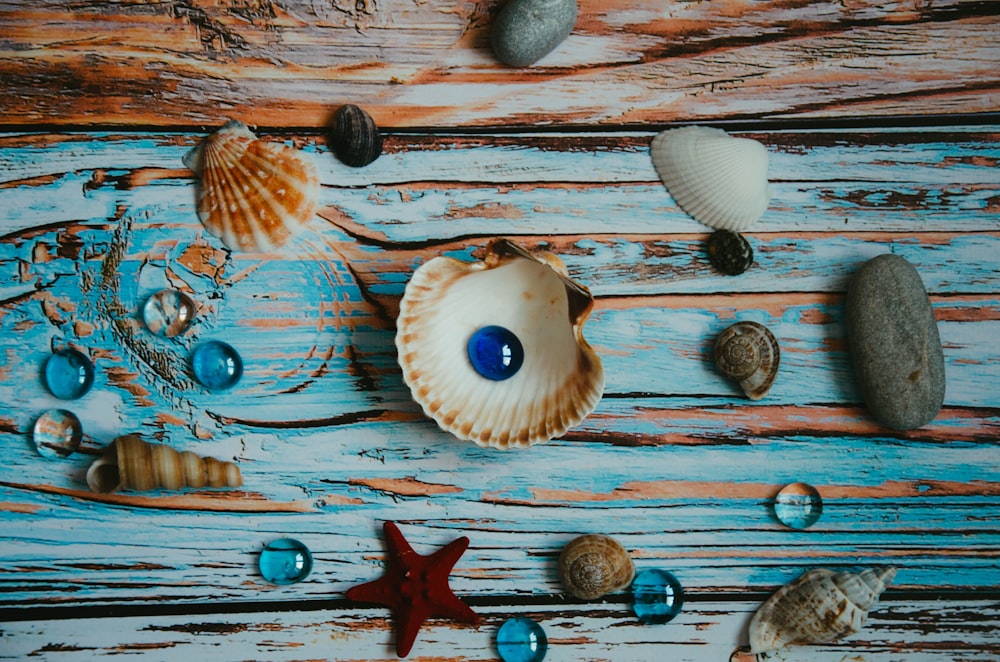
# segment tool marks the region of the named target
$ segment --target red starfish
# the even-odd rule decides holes
[[[382,604],[393,610],[396,620],[396,650],[399,657],[407,656],[424,621],[430,617],[445,617],[478,626],[479,617],[453,593],[448,582],[451,571],[468,546],[469,538],[462,536],[427,557],[416,553],[393,522],[385,521],[384,532],[388,549],[385,574],[378,579],[349,589],[346,594],[349,599]]]

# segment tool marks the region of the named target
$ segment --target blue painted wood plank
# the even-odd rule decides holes
[[[313,137],[296,139],[323,168],[324,214],[288,249],[269,255],[235,255],[202,231],[193,211],[194,181],[177,162],[195,138],[185,134],[5,137],[0,158],[10,169],[0,195],[11,211],[0,219],[0,331],[6,343],[0,358],[0,520],[8,533],[0,550],[0,607],[35,605],[90,608],[108,604],[196,605],[339,599],[348,587],[379,574],[383,558],[379,522],[400,520],[415,547],[428,550],[466,533],[473,542],[455,571],[454,587],[474,598],[527,609],[519,600],[541,600],[539,609],[565,609],[553,566],[561,546],[576,534],[600,530],[621,539],[641,567],[669,567],[700,600],[726,593],[745,597],[718,610],[727,623],[742,623],[760,594],[815,566],[898,565],[900,589],[923,597],[939,591],[994,591],[1000,584],[997,519],[1000,362],[989,339],[998,333],[996,138],[991,130],[970,130],[808,136],[787,131],[761,135],[774,148],[779,204],[751,235],[759,264],[740,279],[713,275],[700,250],[705,230],[680,214],[649,169],[646,133],[586,137],[593,149],[558,148],[566,135],[418,140],[402,137],[370,173],[341,170]],[[485,238],[502,232],[561,254],[573,275],[599,295],[584,334],[604,358],[608,392],[593,414],[560,440],[523,452],[498,453],[455,440],[422,416],[401,379],[393,343],[395,309],[411,270],[437,253],[475,260]],[[895,250],[917,264],[931,294],[945,349],[949,383],[944,412],[926,429],[894,434],[868,420],[853,383],[843,322],[843,294],[849,274],[869,256]],[[47,463],[30,447],[29,430],[39,412],[63,403],[46,394],[38,371],[50,348],[68,343],[90,353],[99,374],[94,391],[71,406],[83,419],[89,454],[128,432],[239,463],[246,485],[241,489],[190,494],[92,495],[83,478],[92,454]],[[710,357],[713,337],[736,318],[766,322],[779,336],[785,356],[779,380],[767,400],[752,404],[715,372]],[[231,341],[246,359],[247,375],[231,393],[210,393],[194,385],[186,365],[189,350],[207,337]],[[146,334],[136,313],[147,295],[164,286],[183,287],[199,302],[199,318],[189,334],[169,342]],[[304,540],[317,556],[314,574],[298,587],[274,588],[255,574],[256,557],[265,541],[288,534]],[[780,486],[801,479],[818,486],[825,499],[824,516],[810,532],[789,532],[774,519],[770,503]],[[566,616],[588,641],[569,655],[592,657],[602,628],[613,627],[638,660],[658,653],[643,632],[597,605]],[[382,612],[366,609],[337,617],[353,652],[390,638]],[[905,626],[881,649],[938,660],[963,647],[948,639],[930,652],[905,647],[917,634]],[[24,647],[81,635],[66,624],[15,629]],[[687,632],[666,638],[729,654],[741,635],[713,628],[700,643]],[[444,627],[449,650],[482,649],[463,629]],[[82,650],[128,650],[128,638],[97,638]],[[970,624],[971,656],[990,649],[989,639]],[[176,649],[196,652],[213,640],[197,632]],[[440,171],[414,179],[415,164],[426,160]],[[312,626],[288,622],[290,643]],[[138,640],[159,646],[150,628]]]

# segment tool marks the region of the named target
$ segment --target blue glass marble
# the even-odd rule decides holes
[[[93,365],[88,357],[82,353],[72,348],[64,348],[54,352],[47,360],[44,369],[44,380],[49,391],[57,398],[68,400],[80,398],[89,391],[94,381],[94,370]]]
[[[814,487],[806,483],[797,482],[788,485],[781,489],[776,496],[774,506],[775,516],[785,525],[794,529],[805,529],[816,523],[822,514],[822,498]]]
[[[211,390],[226,390],[238,383],[242,376],[243,370],[243,363],[237,351],[231,346],[226,343],[214,340],[205,342],[197,347],[191,355],[191,367],[194,375],[198,382]]]
[[[475,371],[482,376],[493,381],[503,381],[517,373],[523,363],[524,357],[523,347],[514,333],[501,326],[492,325],[478,329],[468,340],[468,356]]]
[[[291,538],[281,538],[268,543],[261,552],[258,564],[261,575],[268,581],[275,584],[284,585],[296,583],[306,578],[312,570],[312,556],[307,547],[299,541]]]
[[[498,629],[495,640],[498,653],[503,662],[541,662],[545,657],[547,650],[547,638],[542,627],[532,619],[524,617],[515,617],[508,620]]]
[[[683,588],[674,575],[666,571],[655,569],[648,569],[637,572],[632,584],[634,612],[641,622],[647,624],[658,624],[667,623],[680,613],[684,600]]]
[[[78,417],[70,411],[62,409],[52,409],[42,414],[36,421],[33,428],[33,439],[37,452],[43,457],[50,459],[67,457],[78,449],[82,440],[82,426]]]

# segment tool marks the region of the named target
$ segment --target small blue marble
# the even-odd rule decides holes
[[[275,584],[284,585],[296,583],[306,578],[312,570],[312,556],[307,547],[299,541],[291,538],[281,538],[268,543],[261,552],[258,564],[262,576],[268,581]]]
[[[524,617],[515,617],[508,620],[498,629],[495,640],[498,653],[503,662],[541,662],[545,657],[547,650],[547,638],[542,627],[532,619]]]
[[[82,426],[78,417],[70,411],[62,409],[53,409],[43,413],[36,421],[33,428],[33,439],[38,453],[43,457],[50,459],[62,458],[67,457],[78,449],[82,440]]]
[[[68,400],[80,398],[89,391],[94,381],[94,370],[93,365],[88,357],[82,353],[72,348],[64,348],[54,352],[47,360],[44,369],[44,380],[49,391],[57,398]]]
[[[501,326],[491,325],[479,329],[473,333],[468,342],[468,356],[475,371],[483,377],[495,381],[503,381],[515,375],[523,364],[524,354],[522,344],[514,333]]]
[[[226,390],[238,383],[242,376],[243,370],[243,363],[237,351],[231,346],[224,342],[212,340],[199,345],[191,355],[191,367],[194,375],[198,382],[211,390]]]
[[[632,584],[633,598],[633,608],[636,615],[643,624],[658,624],[667,623],[680,613],[684,600],[683,588],[674,575],[666,571],[655,569],[641,570],[636,574]]]
[[[818,491],[811,485],[802,482],[798,482],[787,485],[779,491],[775,499],[774,508],[775,516],[784,524],[790,528],[797,529],[805,529],[816,523],[822,514],[822,499]]]

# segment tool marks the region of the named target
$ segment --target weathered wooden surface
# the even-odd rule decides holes
[[[103,655],[141,654],[160,660],[395,659],[389,611],[345,601],[344,590],[379,575],[384,555],[380,522],[393,519],[421,554],[466,534],[472,543],[455,568],[451,586],[485,619],[477,629],[435,619],[420,634],[410,660],[496,660],[492,634],[509,615],[532,615],[549,633],[549,660],[725,660],[747,642],[746,621],[770,591],[813,567],[898,566],[896,580],[862,632],[840,644],[785,651],[766,660],[905,662],[1000,659],[1000,115],[1000,21],[997,3],[584,2],[574,34],[534,68],[510,70],[491,58],[486,35],[497,1],[67,2],[0,3],[0,598],[0,659],[90,660]],[[594,413],[562,438],[524,452],[497,452],[457,441],[421,415],[400,376],[392,337],[399,298],[412,270],[435,254],[473,260],[495,235],[555,251],[598,299],[584,334],[604,360],[608,389]],[[929,291],[946,353],[946,406],[930,426],[904,433],[883,430],[865,414],[850,369],[842,306],[848,277],[864,260],[892,250],[914,263]],[[301,238],[275,254],[237,254],[203,231],[194,212],[194,178],[180,160],[205,132],[232,116],[305,150],[322,178],[321,211]],[[679,210],[653,171],[647,148],[656,129],[676,121],[713,121],[765,143],[771,155],[772,205],[749,234],[758,263],[737,279],[716,274],[702,252],[707,230]],[[590,605],[566,598],[557,582],[554,562],[564,542],[585,531],[614,534],[642,567],[671,569],[689,592],[684,612],[670,625],[641,626],[631,613],[627,591]],[[83,475],[95,452],[123,432],[240,463],[246,485],[236,490],[104,495],[89,493]],[[716,373],[709,356],[715,335],[737,318],[767,323],[783,347],[781,376],[767,399],[752,404]],[[337,105],[362,104],[388,131],[384,156],[363,170],[343,167],[330,153],[322,130]],[[243,381],[230,393],[210,393],[194,384],[186,364],[190,348],[210,337],[232,342],[247,363]],[[170,284],[199,301],[199,320],[181,339],[155,339],[143,329],[137,310],[149,294]],[[68,344],[89,354],[98,369],[93,391],[75,403],[47,395],[39,371],[50,350]],[[86,430],[83,452],[65,460],[44,460],[29,443],[34,418],[55,405],[75,410]],[[255,570],[260,547],[280,535],[300,538],[315,554],[314,573],[298,586],[272,587]],[[778,488],[797,479],[815,484],[825,499],[821,521],[804,533],[783,528],[770,508]]]
[[[29,124],[214,125],[231,116],[256,125],[322,127],[340,103],[362,104],[384,127],[450,127],[557,124],[594,125],[647,124],[683,120],[944,114],[995,111],[1000,105],[1000,58],[998,4],[979,0],[899,3],[794,1],[650,2],[643,0],[582,1],[576,28],[564,44],[529,70],[509,69],[495,60],[488,46],[489,21],[501,4],[495,1],[339,0],[174,0],[159,3],[45,0],[0,3],[0,73],[6,92],[0,99],[3,122]]]
[[[738,279],[714,275],[701,250],[706,230],[685,216],[657,181],[648,158],[649,133],[393,137],[383,158],[364,171],[341,167],[315,135],[293,137],[321,169],[324,207],[306,233],[283,251],[266,255],[234,254],[202,230],[193,211],[194,181],[179,159],[198,137],[183,133],[9,134],[0,141],[4,216],[0,260],[4,352],[0,395],[5,469],[0,485],[4,522],[4,654],[15,659],[34,652],[56,660],[146,648],[166,657],[266,658],[377,659],[390,656],[391,628],[384,609],[346,606],[342,591],[378,574],[383,552],[378,522],[392,518],[424,554],[462,533],[473,540],[454,573],[453,587],[488,617],[478,631],[440,622],[418,640],[414,655],[489,660],[492,632],[508,614],[535,614],[550,631],[553,659],[658,659],[667,643],[676,659],[724,659],[745,641],[745,620],[768,591],[810,568],[895,564],[901,571],[871,630],[840,646],[789,654],[783,659],[996,659],[1000,563],[998,428],[998,220],[1000,137],[992,125],[898,130],[756,131],[772,154],[773,204],[749,236],[757,252],[757,266]],[[595,413],[562,439],[522,452],[496,452],[456,441],[419,415],[394,364],[393,319],[408,273],[431,256],[444,253],[472,259],[488,237],[499,234],[556,251],[599,298],[585,334],[603,357],[609,385]],[[870,256],[896,250],[917,265],[933,300],[947,360],[946,408],[930,426],[904,434],[883,430],[866,417],[853,384],[844,334],[843,295],[850,272]],[[245,489],[177,495],[93,495],[82,480],[90,455],[44,462],[29,445],[28,430],[39,412],[61,403],[46,394],[38,371],[51,346],[78,346],[94,358],[99,376],[93,392],[71,407],[83,418],[91,450],[128,431],[240,463]],[[588,530],[610,533],[622,541],[641,566],[674,570],[692,596],[677,624],[642,628],[630,616],[626,594],[592,606],[565,601],[554,576],[554,562],[562,543]],[[785,349],[781,377],[767,400],[750,404],[713,371],[709,356],[713,337],[734,319],[756,319],[772,327]],[[229,394],[209,394],[193,384],[185,364],[189,347],[214,336],[238,346],[248,366],[243,382]],[[155,339],[143,330],[135,312],[148,294],[167,284],[190,291],[202,305],[196,326],[180,340]],[[256,574],[255,558],[264,542],[286,534],[305,541],[317,556],[314,573],[300,586],[273,588]],[[799,479],[816,485],[826,499],[823,519],[807,532],[790,532],[775,521],[768,504],[780,486]],[[148,609],[135,619],[78,619]]]
[[[333,604],[306,612],[278,612],[148,617],[141,616],[75,621],[11,623],[0,659],[30,659],[89,660],[102,655],[145,655],[152,658],[234,660],[325,659],[347,661],[399,660],[391,650],[392,640],[382,619],[370,619],[365,610]],[[742,601],[693,602],[667,627],[642,626],[618,603],[583,610],[579,605],[524,605],[517,610],[545,624],[550,646],[546,662],[649,660],[727,660],[754,607]],[[978,642],[1000,646],[995,602],[973,599],[956,603],[948,600],[896,601],[890,597],[871,619],[863,632],[846,644],[792,648],[765,658],[775,662],[940,662],[945,660],[996,661],[996,652]],[[445,660],[496,660],[491,636],[510,614],[503,606],[475,605],[484,622],[476,629],[438,621],[426,627],[410,659],[425,662]]]

